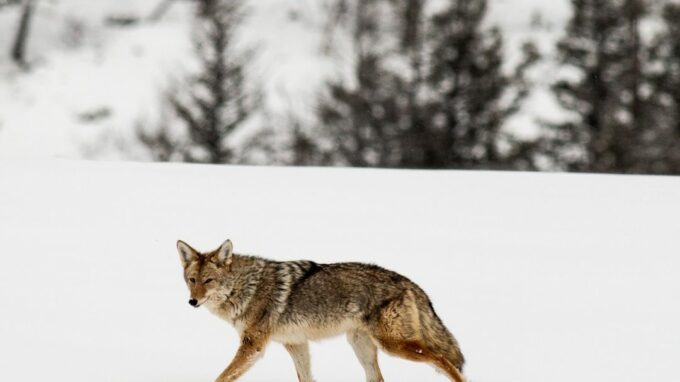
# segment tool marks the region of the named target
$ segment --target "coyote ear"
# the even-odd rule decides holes
[[[218,263],[228,266],[230,265],[233,259],[233,245],[230,240],[226,240],[220,247],[218,250],[217,256],[216,258]]]
[[[184,242],[178,239],[177,243],[177,247],[183,267],[185,268],[192,262],[198,259],[198,252],[190,246]]]

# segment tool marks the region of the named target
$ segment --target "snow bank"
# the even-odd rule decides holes
[[[212,381],[226,365],[237,347],[236,331],[204,310],[190,308],[174,244],[179,237],[201,249],[210,249],[230,237],[238,250],[282,260],[304,258],[324,262],[357,260],[377,263],[409,276],[429,293],[439,314],[460,341],[468,362],[466,370],[472,382],[513,381],[669,381],[675,379],[680,351],[680,264],[676,217],[680,216],[679,178],[554,175],[464,172],[376,171],[73,162],[0,162],[0,233],[2,268],[0,280],[0,380],[17,382],[43,380],[153,382]],[[344,338],[312,344],[313,370],[318,381],[362,381],[363,373]],[[294,366],[281,346],[273,343],[244,381],[295,381]],[[383,372],[387,381],[445,381],[444,377],[423,365],[380,355]]]

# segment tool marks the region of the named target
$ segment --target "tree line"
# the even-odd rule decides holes
[[[574,14],[567,27],[567,34],[559,43],[560,62],[564,67],[576,70],[577,80],[561,79],[555,82],[553,90],[560,104],[575,114],[573,120],[550,127],[551,133],[544,141],[541,150],[545,153],[550,153],[553,160],[566,170],[599,172],[673,174],[680,174],[680,96],[680,45],[679,36],[680,8],[679,4],[636,0],[603,1],[593,0],[573,0]],[[645,35],[643,25],[658,25],[658,30]]]
[[[531,41],[519,48],[521,57],[509,67],[501,30],[487,22],[488,0],[329,0],[324,31],[329,47],[340,46],[348,71],[326,81],[310,111],[314,118],[303,120],[292,115],[273,121],[263,116],[260,93],[246,73],[256,51],[241,49],[235,41],[247,15],[243,0],[191,0],[196,9],[193,39],[198,70],[166,92],[162,118],[153,126],[139,124],[136,135],[155,159],[213,163],[249,163],[278,164],[399,168],[536,170],[619,173],[680,174],[680,5],[671,1],[633,0],[571,0],[572,14],[556,47],[557,75],[550,79],[552,95],[569,116],[560,123],[543,122],[537,137],[523,139],[506,127],[508,119],[517,113],[532,89],[529,73],[534,65],[544,59]],[[174,0],[162,0],[149,19],[159,19]],[[24,63],[23,45],[16,43],[13,54],[18,63]],[[23,1],[25,20],[29,24],[32,1]],[[239,138],[244,130],[257,131],[261,131],[247,139]],[[27,33],[19,27],[17,36]]]

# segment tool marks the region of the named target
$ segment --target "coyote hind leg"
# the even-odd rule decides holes
[[[427,362],[446,375],[454,382],[465,382],[465,379],[461,372],[444,356],[436,353],[428,349],[426,345],[422,343],[414,341],[394,340],[379,338],[378,340],[383,350],[390,354],[409,360],[423,362]]]
[[[284,346],[290,355],[294,362],[299,382],[313,382],[311,371],[309,347],[307,342],[300,344],[284,344]]]
[[[428,299],[423,292],[407,289],[402,296],[391,301],[383,306],[380,312],[377,324],[370,329],[371,334],[384,351],[399,357],[414,361],[427,362],[446,375],[454,382],[466,382],[460,370],[463,362],[463,358],[455,340],[438,318],[432,309]]]
[[[384,382],[384,381],[379,368],[377,358],[377,347],[373,342],[368,333],[358,330],[354,330],[347,333],[347,338],[366,373],[366,378],[367,382]]]

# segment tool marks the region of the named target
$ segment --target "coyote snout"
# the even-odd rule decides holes
[[[234,382],[246,372],[261,355],[270,341],[281,342],[294,360],[299,382],[312,382],[308,342],[345,333],[366,374],[366,382],[384,381],[377,363],[377,352],[379,348],[389,353],[409,360],[427,362],[445,374],[451,381],[465,382],[462,370],[464,359],[457,342],[436,314],[428,297],[420,287],[402,275],[374,265],[355,263],[318,264],[311,261],[295,261],[281,262],[232,253],[232,242],[227,240],[216,250],[202,254],[180,240],[177,245],[184,270],[184,278],[191,293],[189,304],[197,308],[203,304],[213,313],[234,325],[240,333],[241,341],[236,357],[215,382]]]

